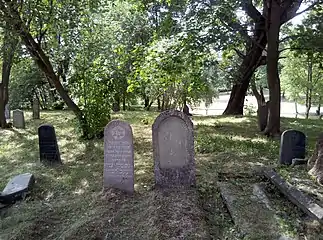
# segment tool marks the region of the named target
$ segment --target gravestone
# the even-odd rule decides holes
[[[126,122],[118,120],[113,120],[105,127],[104,134],[104,189],[110,188],[114,188],[122,190],[126,192],[133,193],[134,191],[134,161],[133,140],[133,136],[131,126]]]
[[[21,174],[16,176],[12,179],[9,182],[4,189],[0,195],[0,203],[6,204],[10,204],[15,201],[24,198],[34,183],[35,180],[33,175],[29,173],[24,173],[26,174]]]
[[[156,185],[162,187],[187,187],[195,185],[195,171],[194,148],[194,141],[193,124],[190,119],[185,113],[175,110],[170,110],[161,113],[156,119],[152,127],[153,141],[154,169]]]
[[[294,158],[303,159],[305,158],[305,152],[306,138],[305,134],[299,131],[295,130],[288,130],[284,131],[281,137],[280,154],[279,152],[280,158],[280,164],[291,165]]]
[[[34,98],[33,101],[33,107],[32,105],[33,111],[33,119],[40,119],[40,109],[39,102],[37,98]]]
[[[5,119],[10,119],[10,109],[9,104],[6,104],[5,107]]]
[[[269,100],[268,102],[267,100],[266,104],[260,105],[262,104],[258,104],[257,116],[258,120],[258,126],[260,131],[266,130],[265,129],[267,125],[268,115]]]
[[[25,124],[24,113],[22,110],[14,110],[13,113],[13,126],[17,128],[25,128]]]
[[[39,144],[40,160],[42,163],[49,164],[59,164],[63,163],[61,161],[60,154],[58,146],[57,141],[55,130],[53,126],[48,124],[44,124],[40,126],[39,126],[38,130]]]

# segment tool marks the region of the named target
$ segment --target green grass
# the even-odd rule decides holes
[[[30,172],[35,175],[36,183],[28,199],[0,212],[1,216],[0,227],[0,239],[105,239],[146,239],[205,239],[239,239],[235,228],[219,194],[216,183],[219,178],[228,178],[234,176],[248,176],[253,179],[253,171],[256,166],[268,165],[276,166],[278,161],[279,142],[268,139],[258,133],[256,118],[252,117],[235,118],[231,117],[208,117],[194,116],[196,161],[197,167],[197,190],[178,192],[155,190],[154,186],[151,126],[158,113],[141,111],[123,112],[113,115],[113,118],[123,119],[129,122],[133,128],[135,156],[135,193],[132,197],[113,191],[106,194],[102,193],[103,172],[103,139],[87,141],[80,140],[75,129],[74,115],[69,112],[41,112],[41,120],[31,120],[31,113],[26,111],[26,129],[16,129],[0,130],[0,188],[4,187],[13,176],[25,172]],[[52,168],[44,166],[39,163],[37,128],[41,123],[52,123],[55,127],[63,165]],[[316,138],[323,127],[323,121],[318,120],[288,119],[282,118],[282,129],[292,128],[303,131],[308,137],[308,156],[312,152]],[[306,168],[301,167],[279,169],[280,173],[296,185],[321,200],[322,191],[313,180],[308,178]],[[281,224],[292,236],[301,226],[287,216],[303,217],[292,205],[277,194],[272,194],[272,200],[278,205],[277,212],[286,213],[286,221]],[[239,177],[233,181],[245,181]]]

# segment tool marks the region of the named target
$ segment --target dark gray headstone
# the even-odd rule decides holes
[[[196,181],[195,176],[196,168],[195,170],[194,147],[194,141],[193,124],[190,119],[185,113],[175,110],[170,110],[161,113],[156,119],[152,127],[153,141],[154,168],[155,178],[155,182],[157,186],[166,187],[185,187],[194,186]]]
[[[10,119],[10,109],[9,104],[6,104],[5,107],[5,119]]]
[[[118,120],[114,120],[109,123],[105,128],[104,135],[104,188],[114,188],[119,189],[126,192],[133,193],[134,191],[134,161],[133,140],[133,136],[131,126],[126,122]]]
[[[33,113],[33,119],[40,119],[40,107],[39,102],[37,98],[34,98],[33,101],[33,107],[32,105]]]
[[[0,195],[0,202],[6,204],[8,204],[20,199],[24,197],[30,189],[30,188],[34,182],[34,177],[33,175],[29,173],[24,173],[26,174],[21,174],[16,176],[12,179],[9,182],[4,189]]]
[[[25,128],[25,124],[24,113],[22,110],[14,110],[13,113],[13,127],[20,128]]]
[[[39,126],[38,130],[39,144],[40,157],[40,161],[47,164],[51,164],[62,163],[61,161],[60,154],[58,146],[57,141],[55,130],[53,126],[48,124],[44,124],[40,126]]]
[[[267,126],[268,112],[269,102],[265,103],[267,104],[262,105],[258,105],[257,115],[258,119],[258,126],[260,130],[261,131],[265,130],[266,126]]]
[[[291,165],[294,158],[303,159],[305,158],[306,144],[306,138],[305,134],[299,131],[295,130],[287,130],[282,134],[281,138],[280,153],[280,164]]]

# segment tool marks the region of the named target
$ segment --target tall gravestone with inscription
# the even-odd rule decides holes
[[[13,126],[17,128],[25,128],[25,124],[24,113],[22,110],[14,110],[13,113]]]
[[[304,133],[296,130],[288,130],[284,131],[281,137],[280,153],[279,154],[280,160],[280,164],[289,165],[291,165],[293,159],[303,159],[305,158],[306,146],[306,137]]]
[[[63,163],[61,161],[60,154],[57,141],[55,130],[53,126],[49,124],[42,124],[38,129],[39,142],[40,160],[43,163],[52,165],[55,164],[59,164]]]
[[[40,119],[40,107],[39,102],[37,98],[34,98],[33,101],[33,107],[32,105],[33,113],[33,119]]]
[[[194,186],[196,181],[195,176],[194,141],[193,124],[190,119],[185,113],[175,110],[170,110],[161,113],[156,119],[152,127],[154,166],[155,182],[157,186],[170,188],[173,187],[185,187]]]
[[[118,120],[113,120],[105,127],[104,136],[104,188],[115,188],[130,193],[134,193],[134,160],[133,141],[132,127],[126,122]]]

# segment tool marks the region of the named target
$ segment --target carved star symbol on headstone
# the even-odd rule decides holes
[[[125,134],[125,129],[119,126],[118,126],[112,129],[112,135],[115,140],[122,140],[120,139],[124,138]]]

